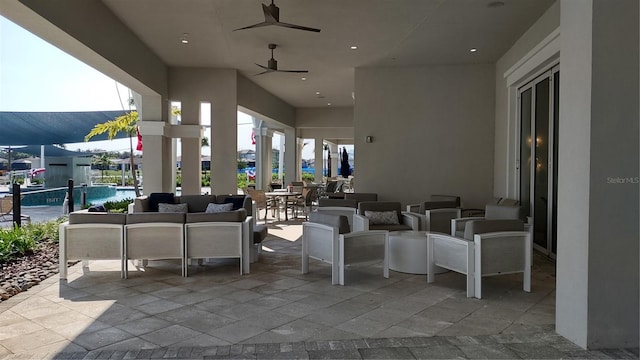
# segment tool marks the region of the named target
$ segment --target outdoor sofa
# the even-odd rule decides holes
[[[67,260],[122,260],[121,277],[127,278],[127,259],[180,259],[182,263],[182,275],[187,276],[188,259],[226,257],[236,257],[240,259],[241,273],[250,273],[250,263],[256,260],[261,241],[266,237],[266,229],[254,229],[254,221],[250,197],[241,196],[189,195],[171,198],[168,195],[159,202],[149,198],[163,198],[151,196],[139,197],[129,208],[131,212],[127,214],[102,213],[82,211],[71,213],[68,221],[60,225],[60,279],[67,279]],[[234,202],[235,210],[210,213],[205,212],[209,203],[220,204],[225,202],[229,203]],[[159,204],[179,205],[187,208],[188,213],[176,212],[163,212],[151,211],[158,207],[167,207]]]

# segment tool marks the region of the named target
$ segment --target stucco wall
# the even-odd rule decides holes
[[[238,105],[283,124],[291,127],[295,127],[295,108],[262,88],[242,75],[237,74],[237,97]]]
[[[380,200],[400,201],[404,204],[427,200],[431,194],[460,194],[465,207],[482,207],[492,196],[493,179],[494,107],[494,66],[490,64],[473,65],[387,68],[357,68],[355,78],[356,100],[354,111],[355,146],[357,151],[356,179],[359,192],[377,192]],[[365,136],[373,136],[373,143],[365,143]]]

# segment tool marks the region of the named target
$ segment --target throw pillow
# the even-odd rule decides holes
[[[379,212],[375,211],[365,211],[365,217],[368,218],[371,225],[398,225],[399,223],[398,217],[396,211],[383,211]]]
[[[221,212],[232,211],[233,205],[232,203],[220,204],[213,203],[209,203],[205,212],[208,213],[216,213]]]
[[[188,204],[184,203],[179,204],[159,203],[158,206],[158,212],[161,213],[187,213],[188,211]]]
[[[232,210],[237,210],[243,207],[245,196],[229,196],[224,199],[223,203],[225,204],[230,203],[233,205]]]
[[[158,212],[158,204],[161,203],[166,203],[171,204],[175,203],[174,194],[172,193],[151,193],[149,196],[148,201],[149,211],[154,212]]]

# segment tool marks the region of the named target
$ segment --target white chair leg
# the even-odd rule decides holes
[[[385,278],[389,278],[389,241],[388,237],[389,236],[385,237],[384,249],[383,268],[383,274]]]

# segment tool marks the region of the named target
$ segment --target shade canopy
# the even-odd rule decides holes
[[[68,157],[87,156],[91,156],[94,154],[90,152],[83,152],[71,151],[51,145],[44,145],[44,153],[45,157]],[[12,152],[18,152],[28,154],[37,157],[41,155],[41,145],[29,145],[27,146],[21,146],[11,147]],[[6,150],[10,148],[7,146],[0,146],[0,148]],[[0,159],[1,163],[4,159]]]
[[[94,111],[92,112],[0,112],[0,145],[46,145],[84,142],[84,137],[92,130],[95,125],[111,120],[126,113],[125,111]],[[107,140],[107,133],[92,137],[91,141]],[[120,133],[115,138],[127,138],[128,134]]]

